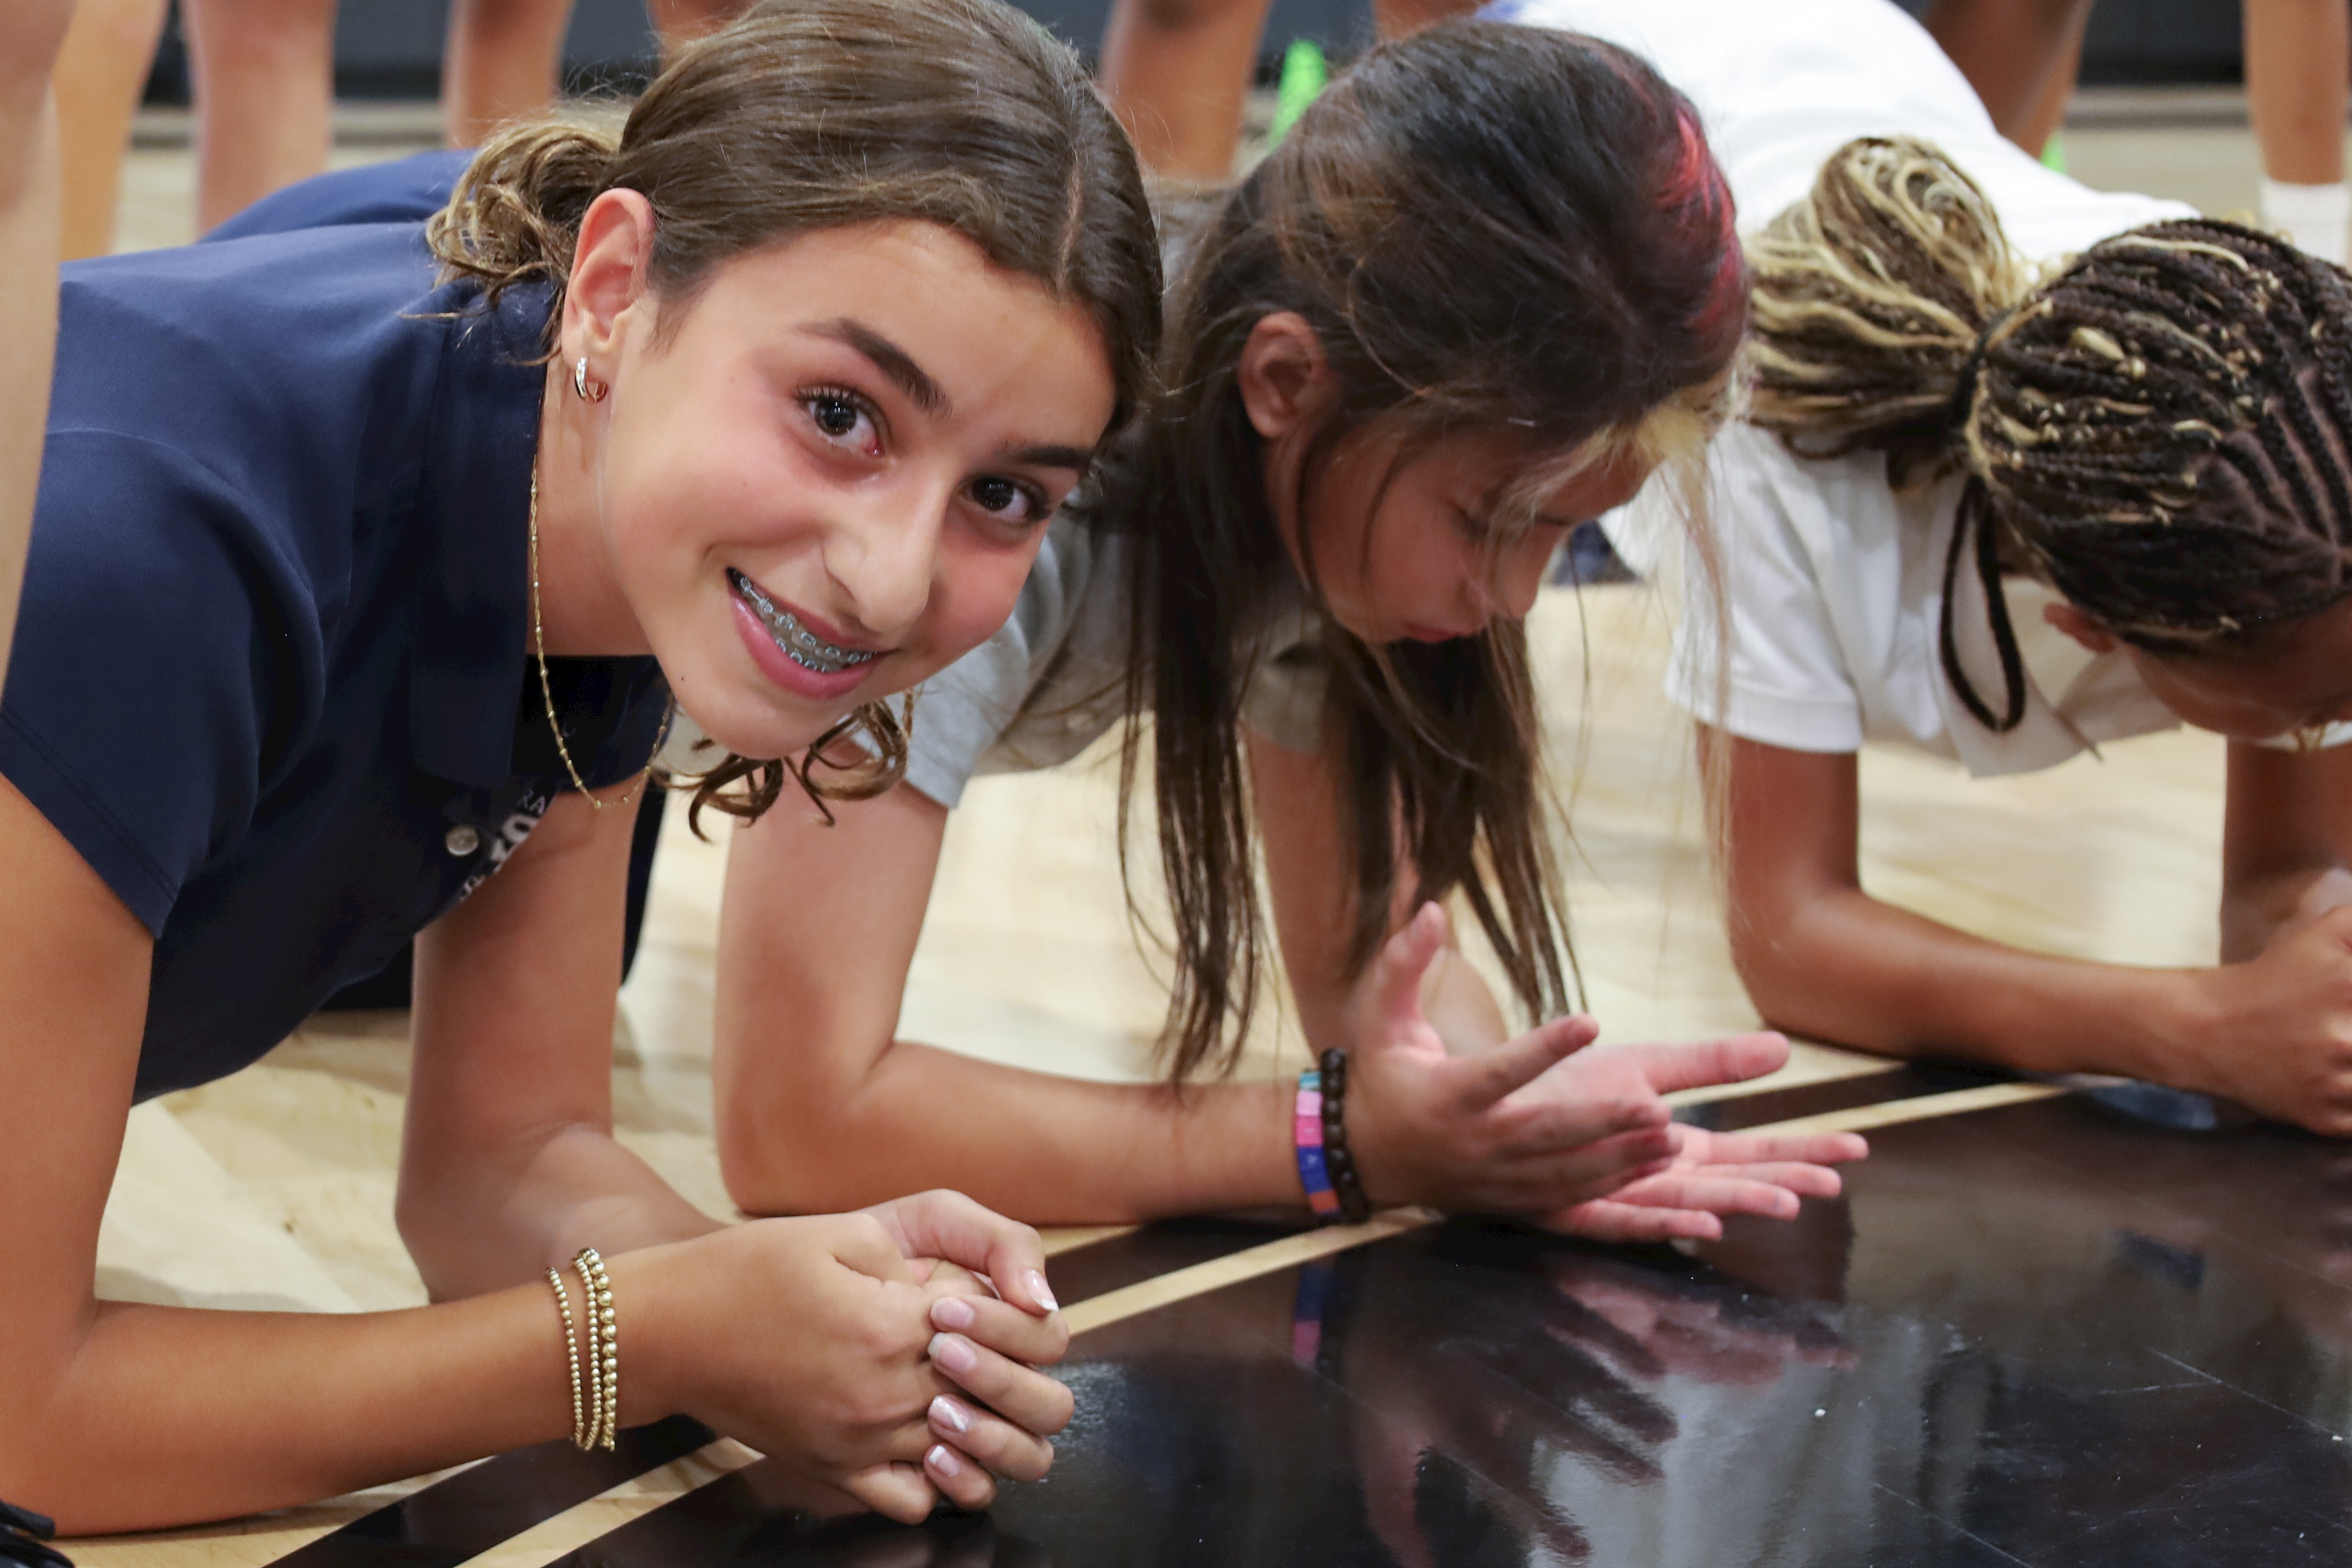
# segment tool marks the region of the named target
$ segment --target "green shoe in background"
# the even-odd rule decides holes
[[[1277,87],[1276,108],[1267,133],[1267,146],[1278,145],[1293,124],[1326,86],[1329,75],[1325,53],[1317,42],[1304,37],[1293,39],[1286,49]]]

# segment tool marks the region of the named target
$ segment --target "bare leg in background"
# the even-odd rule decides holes
[[[2340,265],[2347,259],[2347,220],[2352,220],[2352,200],[2344,183],[2347,86],[2352,86],[2352,10],[2344,0],[2247,0],[2243,9],[2248,106],[2263,162],[2261,213],[2266,225],[2285,233],[2305,250]]]
[[[332,53],[335,0],[183,0],[184,23],[188,36],[197,121],[198,231],[207,231],[262,196],[324,170],[331,142]]]
[[[747,9],[751,0],[647,0],[647,9],[659,37],[665,56],[674,53],[680,45],[719,29]]]
[[[1146,171],[1170,179],[1205,184],[1230,179],[1239,143],[1244,108],[1253,80],[1270,0],[1116,0],[1106,30],[1098,72],[1104,94],[1129,131]]]
[[[2070,45],[2050,74],[2042,101],[2011,138],[2025,151],[2038,158],[2042,157],[2063,124],[2079,78],[2084,39],[2084,26],[2078,26]],[[2084,8],[2083,23],[2087,24],[2089,6]]]
[[[113,247],[122,167],[132,123],[164,22],[168,0],[79,0],[57,62],[55,76],[58,146],[62,174],[61,258],[68,259],[109,254]]]
[[[1372,7],[1377,35],[1382,41],[1404,37],[1433,24],[1474,12],[1482,0],[1373,0]]]
[[[1116,0],[1105,34],[1099,71],[1103,90],[1134,141],[1146,171],[1168,179],[1213,184],[1230,178],[1238,147],[1244,104],[1255,74],[1270,0]],[[1476,0],[1374,0],[1374,16],[1380,37],[1392,39],[1475,8]]]
[[[501,124],[546,110],[559,93],[563,47],[574,0],[455,0],[450,11],[442,85],[446,140],[453,147],[477,147]]]
[[[2093,0],[1937,0],[1926,16],[1925,25],[1976,89],[2000,133],[2037,156],[2063,117],[2066,100],[2071,94]]]

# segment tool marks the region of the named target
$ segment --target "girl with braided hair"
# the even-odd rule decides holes
[[[1882,0],[1812,0],[1801,43],[1776,43],[1790,19],[1715,0],[1668,0],[1643,8],[1644,47],[1699,104],[1751,218],[1752,377],[1747,416],[1714,445],[1715,513],[1726,555],[1721,600],[1693,582],[1669,689],[1700,721],[1701,756],[1720,801],[1733,953],[1758,1007],[1776,1026],[1883,1052],[1971,1056],[2025,1071],[2125,1076],[2117,1101],[2190,1124],[2211,1124],[2214,1095],[2322,1131],[2352,1132],[2352,752],[2326,746],[2352,709],[2352,391],[2346,379],[2352,290],[2343,272],[2265,235],[2065,181],[2005,143],[1923,33]],[[2142,969],[2026,952],[1958,931],[1869,896],[1857,874],[1857,750],[1867,740],[1948,756],[1979,776],[2045,768],[2102,742],[2188,721],[2231,737],[2221,967]],[[1545,16],[1590,28],[1603,6],[1551,0]],[[1634,542],[1646,500],[1611,526]],[[1819,172],[1791,191],[1802,153]]]

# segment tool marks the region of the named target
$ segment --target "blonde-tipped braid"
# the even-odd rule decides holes
[[[1930,143],[1909,138],[1870,138],[1847,143],[1827,161],[1808,197],[1780,215],[1748,247],[1752,279],[1749,420],[1780,435],[1801,454],[1828,457],[1872,447],[1890,453],[1890,476],[1898,486],[1949,468],[1960,446],[1954,398],[1981,333],[2032,287],[2033,272],[2013,256],[1990,203],[1978,186]]]
[[[1963,705],[1991,729],[2008,730],[2023,715],[2024,677],[1998,582],[2005,561],[2026,564],[2110,631],[2154,649],[2180,649],[2234,638],[2328,605],[2352,591],[2352,279],[2281,240],[2235,225],[2196,219],[2154,224],[2103,241],[2039,284],[2010,250],[1984,195],[1927,142],[1876,139],[1851,143],[1828,160],[1811,193],[1750,249],[1755,284],[1752,418],[1804,456],[1883,451],[1896,486],[1959,470],[1969,475],[1946,572],[1942,663]],[[1954,585],[1972,542],[2006,687],[2006,710],[1996,716],[1959,667],[1950,616]]]

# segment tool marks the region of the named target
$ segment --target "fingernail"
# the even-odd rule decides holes
[[[1042,1272],[1032,1270],[1024,1276],[1024,1284],[1033,1300],[1049,1312],[1058,1310],[1058,1303]]]
[[[959,1404],[944,1395],[935,1396],[929,1407],[931,1420],[959,1436],[965,1434],[971,1429],[971,1417]]]
[[[950,1449],[943,1444],[933,1446],[926,1455],[926,1464],[942,1477],[951,1479],[959,1475],[962,1467]]]
[[[971,1372],[976,1363],[976,1355],[970,1342],[955,1334],[942,1333],[934,1336],[929,1347],[929,1357],[950,1373],[960,1375]]]
[[[935,1302],[930,1314],[935,1326],[943,1330],[967,1330],[975,1323],[977,1316],[975,1307],[966,1299],[950,1297]]]

